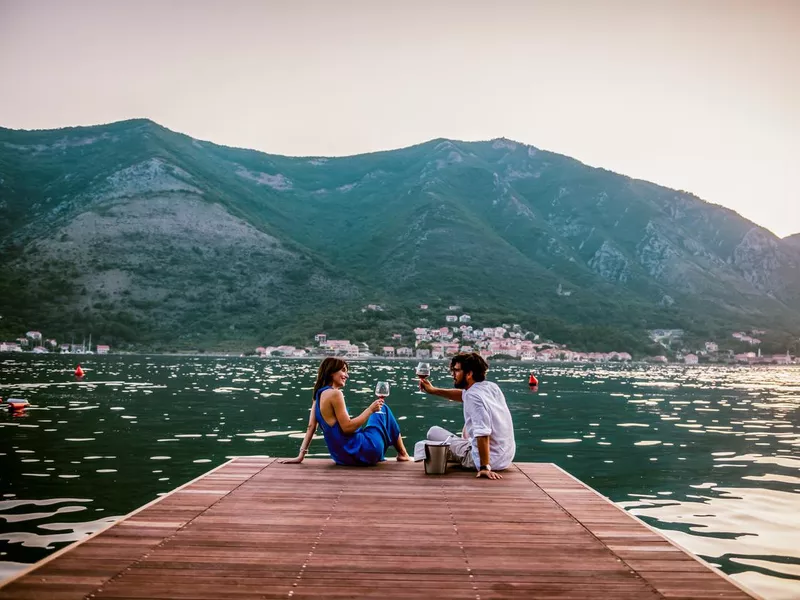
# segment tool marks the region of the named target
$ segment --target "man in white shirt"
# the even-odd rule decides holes
[[[492,479],[502,479],[498,472],[510,466],[516,451],[512,418],[502,391],[496,384],[485,380],[488,364],[478,353],[461,353],[452,358],[450,367],[455,389],[436,388],[426,379],[421,380],[420,387],[428,393],[463,403],[465,425],[461,439],[437,425],[428,431],[428,440],[449,441],[449,458],[468,468],[478,468],[477,476]],[[415,459],[420,449],[424,455],[424,442],[419,442],[415,451]]]

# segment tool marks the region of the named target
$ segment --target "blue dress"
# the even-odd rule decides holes
[[[319,400],[323,391],[333,386],[325,386],[318,391],[316,396],[315,411],[317,422],[323,433],[324,438],[330,454],[336,464],[346,466],[369,466],[385,460],[385,451],[396,442],[400,433],[400,428],[389,406],[385,404],[379,412],[371,414],[366,424],[352,434],[347,434],[343,432],[338,421],[332,426],[327,424],[322,417]]]

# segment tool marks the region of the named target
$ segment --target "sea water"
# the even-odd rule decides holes
[[[800,369],[795,367],[651,366],[631,364],[568,365],[495,362],[487,375],[503,389],[514,419],[518,461],[556,463],[650,525],[768,599],[800,598]],[[318,360],[155,356],[44,356],[0,354],[0,398],[22,397],[32,404],[21,416],[0,410],[0,580],[239,454],[243,455],[296,456],[306,426]],[[459,432],[463,424],[460,404],[416,393],[415,361],[353,361],[344,397],[354,415],[371,403],[376,380],[390,381],[391,392],[388,398],[410,447],[434,424]],[[434,385],[446,387],[451,383],[445,362],[433,363],[431,377]],[[308,456],[327,457],[323,440],[316,436]],[[536,394],[526,385],[530,368],[541,381]],[[87,374],[80,380],[73,375],[78,358]]]

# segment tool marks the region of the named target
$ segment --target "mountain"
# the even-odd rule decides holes
[[[224,347],[271,341],[305,342],[317,330],[375,343],[395,331],[406,333],[419,324],[438,325],[450,304],[462,306],[479,326],[515,321],[549,337],[592,349],[608,345],[646,347],[645,329],[677,326],[701,336],[734,328],[798,328],[800,324],[800,249],[795,236],[782,240],[732,211],[685,193],[585,165],[573,159],[505,139],[477,143],[438,139],[405,149],[339,158],[295,158],[221,146],[173,132],[145,119],[40,132],[0,129],[0,243],[3,269],[0,275],[0,332],[7,337],[34,328],[65,340],[91,331],[99,341],[159,348]],[[367,302],[384,305],[384,312],[360,311]],[[417,308],[421,302],[432,306],[424,315]]]
[[[800,232],[786,237],[780,240],[781,246],[785,248],[789,251],[800,249]]]

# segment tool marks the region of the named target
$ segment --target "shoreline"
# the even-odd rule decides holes
[[[310,360],[317,361],[328,357],[328,355],[311,355],[302,357],[290,356],[270,356],[246,355],[234,353],[192,352],[116,352],[104,354],[78,354],[44,353],[6,351],[0,353],[0,357],[7,355],[17,355],[45,357],[86,357],[91,360],[98,357],[127,356],[148,356],[192,358],[238,358],[264,360]],[[490,356],[487,361],[494,363],[529,365],[553,365],[576,366],[615,365],[658,366],[703,367],[717,366],[728,367],[799,367],[800,363],[795,362],[786,364],[771,362],[738,363],[734,362],[712,362],[689,364],[678,362],[661,363],[644,360],[587,362],[565,361],[532,361],[509,358],[494,359]],[[393,362],[417,362],[421,360],[434,363],[448,363],[451,357],[446,357],[438,359],[429,358],[421,359],[414,357],[393,357],[371,356],[347,357],[341,356],[348,362],[388,361]]]

